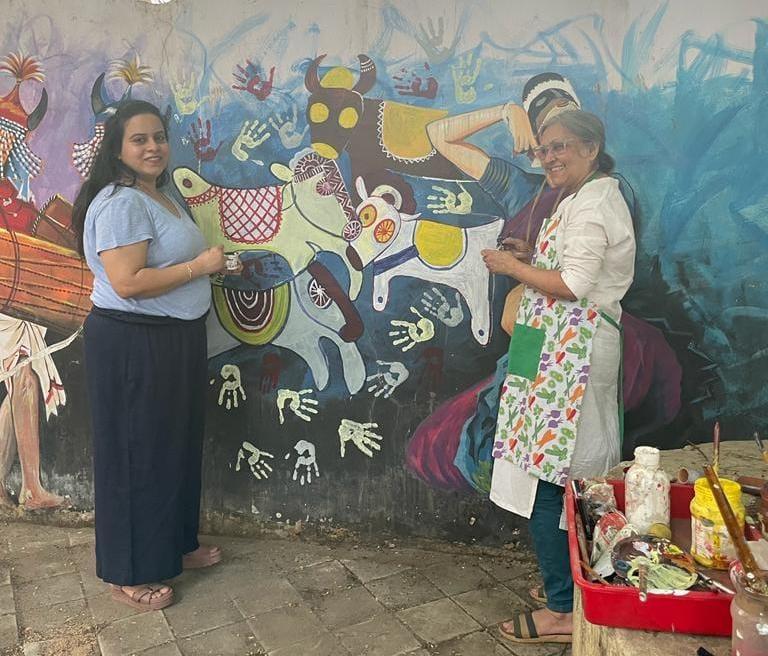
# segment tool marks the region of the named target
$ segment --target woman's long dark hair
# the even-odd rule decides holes
[[[167,127],[165,119],[155,105],[142,100],[128,100],[119,104],[115,113],[105,122],[103,139],[87,180],[81,186],[73,206],[72,223],[77,239],[78,253],[84,257],[83,240],[83,233],[86,213],[95,196],[108,184],[133,187],[136,183],[136,173],[118,158],[121,152],[126,122],[134,116],[145,114],[155,115],[160,120],[167,135]],[[169,180],[169,173],[164,169],[157,181],[157,187],[164,186]]]

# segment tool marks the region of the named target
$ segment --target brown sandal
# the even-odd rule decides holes
[[[535,586],[529,589],[529,594],[530,598],[537,602],[542,604],[546,604],[547,600],[546,595],[543,590],[543,586]]]
[[[529,610],[516,616],[512,619],[513,629],[511,632],[506,629],[503,622],[497,626],[500,636],[509,641],[520,643],[572,643],[572,634],[553,634],[539,635],[536,628],[532,613]]]
[[[222,555],[221,549],[217,546],[201,546],[194,551],[183,555],[182,561],[184,569],[194,569],[208,567],[216,564],[221,561]]]
[[[112,599],[119,602],[140,610],[160,610],[169,606],[173,603],[174,597],[173,591],[169,586],[157,585],[150,585],[142,586],[132,592],[127,591],[122,586],[111,584]],[[169,587],[168,591],[164,593],[160,593],[161,587]]]

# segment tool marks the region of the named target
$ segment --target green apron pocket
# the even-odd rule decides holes
[[[537,374],[546,334],[544,329],[531,327],[524,324],[516,323],[510,341],[509,350],[508,373],[533,381]]]

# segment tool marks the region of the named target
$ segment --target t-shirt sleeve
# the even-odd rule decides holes
[[[97,253],[107,250],[144,241],[151,241],[154,237],[154,226],[149,212],[145,204],[140,197],[128,190],[119,190],[115,195],[106,198],[94,217],[95,239],[95,248]]]
[[[608,242],[605,211],[597,199],[577,209],[568,220],[563,233],[563,245],[561,259],[561,274],[563,281],[578,299],[584,298],[597,283],[603,263]]]

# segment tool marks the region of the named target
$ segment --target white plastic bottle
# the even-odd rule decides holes
[[[640,533],[645,533],[654,524],[660,523],[666,526],[670,526],[670,484],[668,476],[660,466],[660,451],[653,447],[641,446],[636,448],[634,452],[635,458],[634,464],[628,470],[625,477],[625,514],[629,523],[633,525]]]

